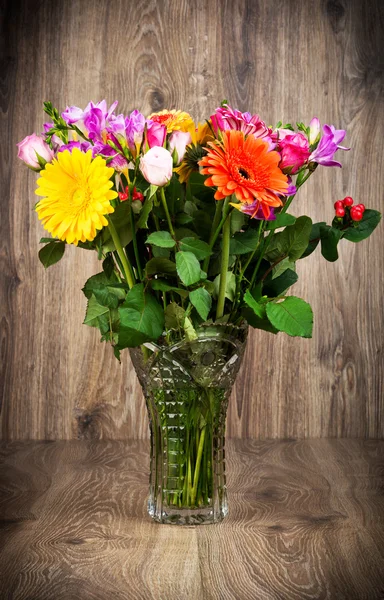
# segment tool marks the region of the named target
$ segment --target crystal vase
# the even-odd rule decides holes
[[[222,326],[204,326],[197,330],[197,339],[190,341],[183,340],[173,344],[157,346],[148,343],[145,348],[131,349],[130,354],[144,393],[149,417],[151,443],[148,512],[155,521],[168,524],[193,525],[220,522],[228,512],[225,469],[225,429],[228,401],[245,349],[248,327]]]

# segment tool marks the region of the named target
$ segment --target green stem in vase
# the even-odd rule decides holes
[[[230,232],[230,215],[228,215],[225,221],[223,226],[222,247],[222,255],[220,275],[220,281],[218,298],[217,303],[216,316],[216,320],[222,317],[224,313],[225,298],[229,260]]]
[[[165,195],[163,186],[160,189],[160,194],[162,202],[162,203],[166,217],[169,229],[170,232],[173,238],[175,238],[175,234],[172,223]]]
[[[113,223],[111,219],[108,218],[108,227],[118,255],[121,262],[124,276],[127,282],[130,289],[135,285],[135,282],[131,265],[129,264],[118,234]]]

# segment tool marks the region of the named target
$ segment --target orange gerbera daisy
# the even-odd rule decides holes
[[[235,194],[240,203],[255,204],[254,215],[261,208],[265,217],[269,217],[271,207],[281,206],[282,202],[278,194],[284,195],[288,188],[288,178],[282,172],[278,166],[281,158],[277,151],[269,151],[269,143],[251,135],[245,137],[243,132],[235,130],[225,130],[223,134],[223,141],[208,142],[209,149],[208,154],[199,161],[199,165],[204,167],[201,172],[210,176],[205,181],[205,185],[217,188],[214,199],[219,200],[231,195]]]

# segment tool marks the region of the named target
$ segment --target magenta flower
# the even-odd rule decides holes
[[[346,130],[336,130],[333,125],[330,126],[325,124],[323,127],[323,134],[317,147],[312,153],[309,158],[309,162],[314,162],[322,165],[323,166],[336,166],[341,167],[342,164],[332,159],[337,150],[349,150],[351,149],[339,145],[343,140],[346,134]]]
[[[306,137],[300,133],[293,133],[290,135],[285,135],[278,143],[278,150],[281,155],[281,161],[279,167],[283,170],[288,168],[290,173],[296,173],[308,160],[310,153],[309,143]]]
[[[166,136],[167,131],[166,126],[160,123],[150,120],[146,120],[147,128],[146,137],[149,148],[157,146],[163,146]]]
[[[260,138],[270,137],[271,131],[259,117],[257,114],[252,115],[248,112],[242,113],[238,110],[234,109],[227,105],[225,105],[216,109],[215,114],[210,117],[215,134],[217,135],[219,130],[240,130],[246,135],[252,134]]]
[[[139,110],[134,110],[125,121],[125,130],[128,144],[131,149],[135,150],[137,144],[141,144],[143,137],[144,130],[146,121],[144,116]]]
[[[62,117],[68,125],[76,124],[76,126],[92,140],[102,140],[102,134],[113,114],[113,113],[118,103],[116,100],[108,109],[106,101],[104,100],[95,104],[91,101],[84,110],[84,111],[78,107],[74,106],[69,107],[62,113]]]
[[[276,220],[276,216],[275,216],[273,207],[269,207],[270,211],[269,216],[266,218],[262,209],[259,201],[255,200],[252,204],[242,204],[240,210],[243,213],[248,215],[252,218],[269,221]]]

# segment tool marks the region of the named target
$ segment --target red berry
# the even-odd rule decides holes
[[[133,201],[138,200],[140,200],[142,202],[144,199],[144,195],[139,191],[135,188],[134,187],[133,194],[133,198],[132,196]]]
[[[363,211],[359,208],[356,206],[354,206],[351,208],[350,215],[353,221],[361,221],[363,216]]]
[[[355,209],[356,208],[359,208],[363,213],[365,210],[365,205],[361,203],[361,204],[356,205]]]
[[[342,200],[339,200],[335,202],[334,205],[335,211],[336,209],[340,209],[344,208],[344,205]]]
[[[348,196],[344,198],[343,203],[344,206],[349,206],[350,208],[353,204],[353,198],[349,196]]]
[[[337,207],[335,211],[336,217],[344,217],[345,213],[345,209],[342,207]]]
[[[128,199],[128,195],[125,193],[121,192],[118,194],[119,196],[120,201],[124,201]]]

